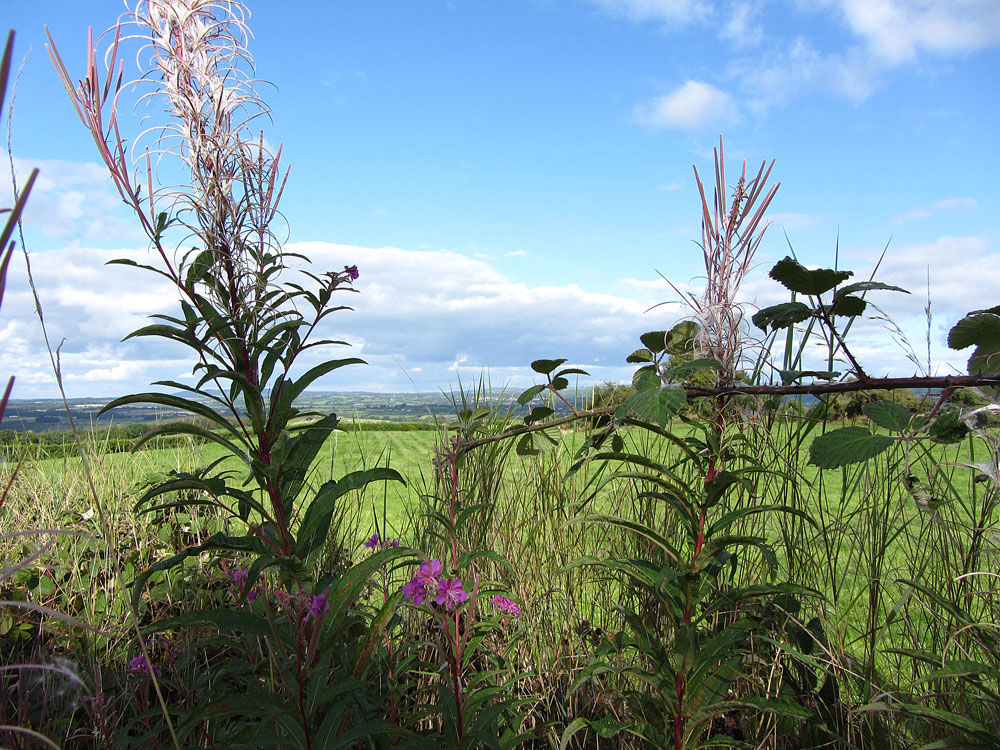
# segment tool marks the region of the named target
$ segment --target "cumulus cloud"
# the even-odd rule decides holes
[[[51,245],[52,241],[78,240],[94,243],[113,237],[118,241],[128,242],[142,239],[141,230],[126,210],[105,168],[94,162],[78,162],[59,160],[14,158],[14,167],[20,181],[24,182],[32,168],[39,168],[39,174],[26,207],[23,221],[26,233],[32,241],[28,246]]]
[[[690,80],[671,93],[657,98],[638,107],[636,111],[636,118],[642,123],[654,128],[672,128],[684,130],[695,130],[707,125],[728,121],[734,118],[736,114],[735,104],[729,95],[710,84],[698,81]]]
[[[969,53],[1000,43],[1000,3],[992,0],[855,0],[837,0],[836,5],[852,32],[862,39],[866,48],[879,58],[892,65],[915,59],[921,51],[944,55]]]
[[[837,33],[822,40],[788,26],[766,25],[761,5],[742,0],[693,2],[642,0],[590,0],[607,11],[637,22],[663,22],[669,29],[692,25],[716,35],[731,46],[729,58],[722,58],[720,79],[727,82],[731,91],[723,100],[717,87],[691,82],[674,94],[640,106],[641,120],[658,126],[690,128],[697,117],[672,114],[671,98],[682,92],[710,111],[722,106],[729,117],[735,112],[735,96],[757,114],[800,97],[817,94],[862,102],[884,86],[890,71],[903,65],[974,53],[1000,44],[1000,4],[994,0],[819,0],[807,3],[800,0],[786,0],[782,19],[794,19],[797,14],[810,15],[821,24],[839,26],[845,40],[837,45]]]
[[[962,208],[970,210],[978,208],[979,202],[972,198],[950,198],[935,202],[929,206],[922,206],[916,207],[905,213],[892,219],[893,224],[899,224],[911,221],[930,218],[940,212],[958,208]]]

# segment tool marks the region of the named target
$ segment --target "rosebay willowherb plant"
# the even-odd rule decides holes
[[[48,49],[80,119],[90,132],[124,202],[134,210],[158,260],[152,265],[116,260],[167,278],[177,290],[180,310],[130,334],[176,342],[194,354],[194,385],[164,380],[154,384],[186,395],[150,392],[115,399],[105,409],[135,402],[177,407],[200,419],[198,423],[164,424],[145,433],[139,444],[161,435],[190,435],[218,445],[245,468],[244,478],[222,468],[222,458],[194,472],[176,472],[147,491],[136,504],[142,512],[209,507],[230,518],[244,533],[217,532],[159,562],[136,578],[132,606],[139,613],[149,578],[204,552],[250,557],[239,601],[153,625],[153,629],[209,624],[233,636],[223,642],[209,641],[191,646],[191,656],[225,653],[252,665],[251,675],[235,683],[251,692],[262,719],[249,725],[225,720],[240,703],[232,683],[212,679],[212,690],[175,708],[184,719],[169,735],[199,736],[206,741],[286,742],[293,747],[335,746],[329,738],[379,734],[385,726],[371,724],[361,695],[372,648],[361,646],[369,634],[378,634],[391,610],[381,610],[370,630],[359,626],[357,601],[373,572],[411,553],[394,547],[353,566],[345,551],[317,577],[313,566],[328,545],[333,517],[346,495],[376,481],[402,479],[389,467],[355,471],[314,488],[310,480],[311,464],[339,422],[335,414],[301,414],[295,399],[316,380],[360,358],[327,359],[306,369],[300,363],[307,349],[344,342],[317,339],[320,326],[330,314],[350,308],[336,303],[360,275],[356,266],[318,274],[305,271],[288,281],[290,255],[274,234],[284,179],[278,160],[251,126],[269,111],[254,90],[244,5],[200,0],[150,0],[138,3],[110,33],[103,75],[91,34],[86,75],[76,87],[53,43]],[[137,57],[148,62],[137,84],[149,87],[143,98],[163,103],[169,118],[135,162],[118,123],[124,95],[122,49],[137,40],[142,45]],[[282,585],[244,610],[264,569],[278,567]],[[187,170],[186,186],[156,187],[153,175],[173,160]],[[190,251],[174,253],[167,241],[176,234]],[[159,730],[139,724],[138,738],[158,735]],[[313,610],[318,596],[331,610]],[[206,695],[215,712],[200,709]]]
[[[175,406],[203,419],[201,424],[168,424],[148,432],[140,442],[164,434],[190,434],[217,444],[244,463],[257,490],[249,491],[209,468],[204,472],[177,476],[147,492],[139,504],[148,506],[165,494],[184,490],[192,502],[219,507],[245,523],[249,532],[240,538],[219,536],[184,555],[219,546],[257,553],[262,564],[308,559],[324,543],[335,501],[344,493],[377,479],[400,479],[391,469],[373,469],[323,486],[306,509],[304,499],[310,465],[339,420],[333,415],[303,415],[294,405],[296,397],[319,378],[343,366],[363,363],[357,358],[325,360],[293,378],[292,371],[308,348],[345,342],[314,339],[318,326],[329,314],[349,308],[334,304],[334,297],[350,291],[359,274],[355,266],[318,275],[302,271],[302,283],[284,281],[290,255],[283,250],[273,232],[284,182],[278,160],[248,128],[268,111],[253,89],[243,5],[192,0],[152,0],[138,3],[125,24],[116,27],[106,56],[109,76],[102,84],[92,37],[87,75],[76,88],[53,44],[49,49],[82,122],[90,131],[124,201],[133,209],[159,258],[159,267],[120,261],[169,278],[179,292],[180,314],[155,316],[160,322],[139,329],[128,337],[158,337],[181,344],[194,353],[196,385],[163,380],[155,384],[190,394],[142,393],[114,400],[106,408],[138,402]],[[154,88],[144,96],[163,99],[171,119],[140,159],[142,178],[132,162],[116,116],[121,108],[123,65],[117,64],[120,46],[132,37],[142,39],[150,62],[140,81]],[[177,156],[190,172],[189,187],[153,188],[153,152],[160,159]],[[194,248],[178,256],[167,248],[167,234],[182,227]],[[320,416],[315,422],[293,427],[292,420]]]

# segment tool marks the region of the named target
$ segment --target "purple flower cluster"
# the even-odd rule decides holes
[[[138,655],[129,661],[127,670],[127,674],[132,675],[145,675],[154,674],[159,675],[160,671],[158,666],[147,661],[144,656]]]
[[[511,615],[515,617],[520,617],[522,613],[518,604],[504,596],[496,595],[490,599],[490,603],[500,608],[503,613]]]
[[[245,568],[239,568],[229,573],[229,579],[235,589],[234,595],[239,598],[245,586],[249,574],[249,570]],[[256,587],[248,592],[247,597],[247,602],[253,602],[257,599],[258,595]]]
[[[468,594],[463,588],[462,580],[457,577],[451,579],[443,577],[443,567],[439,559],[435,558],[421,564],[417,574],[402,589],[404,595],[410,599],[414,605],[419,606],[427,600],[433,598],[434,603],[448,610],[454,610],[468,599]]]
[[[374,550],[383,550],[391,548],[397,548],[401,545],[398,540],[382,540],[380,536],[376,533],[363,543],[365,547]]]
[[[312,595],[305,589],[300,589],[296,595],[292,595],[279,591],[272,592],[277,603],[297,614],[300,621],[311,619],[316,619],[330,610],[329,602],[325,594]]]

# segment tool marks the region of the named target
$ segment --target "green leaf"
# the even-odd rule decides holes
[[[853,294],[857,292],[864,292],[874,290],[881,290],[896,291],[909,294],[908,291],[900,287],[879,282],[873,281],[866,281],[862,282],[857,282],[846,285],[837,289],[834,296],[835,300],[844,295]]]
[[[684,389],[677,386],[667,386],[642,389],[625,400],[618,409],[616,413],[619,419],[630,416],[664,426],[668,420],[677,413],[684,404],[686,399]]]
[[[628,363],[639,363],[652,362],[654,359],[654,354],[647,349],[637,349],[627,357],[625,361]]]
[[[545,419],[555,413],[552,408],[544,406],[538,406],[533,408],[530,412],[524,419],[525,424],[531,424]]]
[[[215,255],[211,249],[207,249],[200,252],[189,266],[187,272],[185,280],[185,286],[190,289],[197,283],[201,281],[212,266]]]
[[[543,375],[548,375],[555,371],[560,365],[567,361],[566,357],[561,359],[541,359],[531,362],[531,369]]]
[[[834,316],[855,317],[862,315],[867,307],[867,302],[860,297],[852,295],[838,295],[835,299],[834,304],[830,307],[830,311]]]
[[[518,403],[523,406],[527,404],[547,387],[544,385],[534,385],[522,392],[517,399]]]
[[[115,399],[108,403],[98,412],[99,416],[110,410],[120,406],[137,403],[146,404],[155,404],[173,408],[202,417],[216,424],[232,435],[247,447],[249,446],[245,439],[237,429],[222,416],[208,406],[193,400],[167,394],[150,392],[129,395]]]
[[[558,441],[550,435],[548,430],[538,430],[524,434],[518,441],[516,445],[516,454],[522,456],[531,456],[554,449],[558,446]]]
[[[959,350],[972,346],[976,347],[968,362],[968,374],[986,374],[1000,372],[1000,316],[992,313],[980,313],[966,316],[949,331],[948,344],[950,348]]]
[[[562,390],[569,386],[569,382],[566,378],[562,377],[556,377],[552,379],[550,386],[555,390]]]
[[[945,444],[952,444],[963,441],[969,431],[968,427],[959,419],[959,413],[955,411],[946,411],[938,416],[929,428],[928,433],[934,442]]]
[[[381,467],[349,473],[339,480],[331,480],[322,485],[313,501],[307,507],[297,534],[296,545],[296,554],[302,558],[306,557],[325,541],[337,500],[348,492],[362,488],[374,481],[394,481],[405,482],[398,472],[390,468]]]
[[[725,368],[719,361],[713,358],[700,358],[681,363],[673,367],[664,370],[663,375],[672,381],[679,381],[691,374],[702,370],[711,369],[721,371]]]
[[[802,302],[787,302],[761,309],[751,317],[752,323],[761,330],[766,331],[770,328],[775,329],[787,328],[807,319],[813,315],[813,310]]]
[[[875,424],[891,431],[900,432],[908,427],[913,415],[910,411],[900,404],[886,400],[881,400],[866,404],[862,408],[863,413]]]
[[[777,281],[791,291],[812,296],[818,296],[832,289],[853,275],[851,271],[838,271],[831,269],[822,269],[810,270],[791,257],[787,256],[773,267],[769,274],[771,278]]]
[[[888,449],[894,441],[886,436],[874,435],[864,427],[852,426],[833,430],[814,439],[810,447],[810,463],[824,469],[836,468],[866,461]]]
[[[687,320],[678,323],[670,329],[666,336],[666,351],[670,354],[682,354],[690,352],[693,348],[693,341],[700,332],[701,328],[695,321]]]
[[[779,370],[779,374],[783,385],[787,385],[792,383],[805,377],[812,377],[824,380],[832,380],[842,373],[835,371],[794,370]]]
[[[251,614],[245,610],[218,609],[216,610],[200,610],[186,612],[179,615],[158,620],[147,626],[143,629],[145,633],[152,633],[181,628],[210,625],[222,631],[261,637],[271,636],[272,632],[270,626],[265,618]]]
[[[664,351],[666,346],[665,341],[668,332],[662,331],[653,331],[644,333],[640,335],[640,341],[648,350],[654,354]]]

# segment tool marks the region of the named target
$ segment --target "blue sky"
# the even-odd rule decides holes
[[[699,203],[691,166],[710,179],[713,147],[724,133],[729,173],[775,158],[773,178],[781,183],[745,300],[763,305],[784,299],[765,271],[787,252],[785,234],[804,263],[832,265],[839,235],[841,265],[864,273],[889,243],[880,278],[912,289],[913,296],[883,296],[883,308],[925,357],[927,273],[932,297],[931,350],[937,371],[960,368],[965,358],[943,346],[946,331],[966,310],[1000,303],[1000,255],[997,123],[1000,119],[1000,4],[992,0],[777,0],[553,0],[370,2],[361,3],[250,3],[253,53],[274,118],[268,141],[281,144],[292,174],[282,203],[292,245],[301,242],[323,269],[355,262],[361,270],[356,310],[330,324],[371,365],[322,381],[322,389],[435,391],[489,369],[494,383],[522,384],[532,358],[565,356],[602,378],[622,379],[638,332],[667,326],[684,312],[677,305],[646,309],[676,296],[658,272],[685,288],[699,287]],[[6,19],[18,32],[16,56],[29,52],[13,109],[13,150],[22,178],[29,164],[43,168],[24,230],[52,340],[64,341],[61,364],[70,396],[113,395],[190,372],[184,353],[119,339],[152,312],[171,310],[171,290],[102,263],[123,253],[143,256],[142,236],[110,187],[47,59],[42,25],[47,23],[72,73],[82,74],[87,26],[101,30],[112,24],[123,6],[114,0],[11,2]],[[54,395],[54,384],[26,290],[22,261],[12,271],[0,318],[0,358],[18,378],[15,397]],[[857,329],[857,349],[875,372],[903,375],[915,370],[879,320]]]

